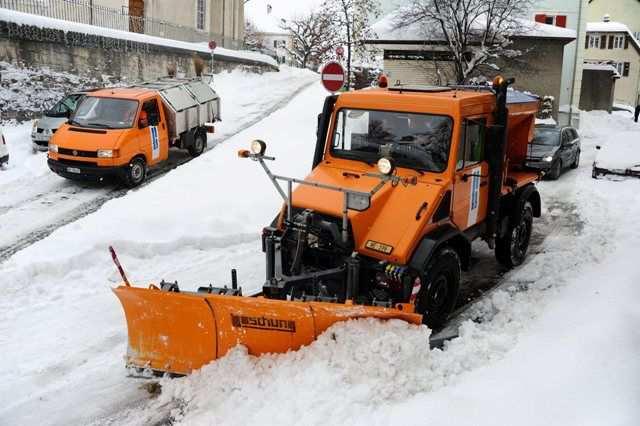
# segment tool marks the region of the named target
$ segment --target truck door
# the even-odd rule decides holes
[[[453,221],[459,229],[464,230],[484,221],[487,213],[489,169],[485,156],[486,118],[481,116],[474,118],[468,118],[464,120],[461,130],[460,142],[458,147],[456,169],[454,180],[453,201]]]
[[[146,153],[149,160],[149,164],[155,164],[168,158],[168,153],[169,145],[167,127],[166,123],[161,114],[157,99],[153,98],[145,101],[141,110],[146,112],[148,120],[148,128],[143,130],[141,141],[141,149]]]

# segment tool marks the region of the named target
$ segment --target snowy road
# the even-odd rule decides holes
[[[640,320],[637,288],[629,284],[640,280],[640,268],[624,253],[640,243],[640,226],[627,211],[640,211],[640,181],[609,182],[590,179],[590,167],[595,145],[602,136],[625,126],[640,131],[625,117],[594,113],[584,118],[583,167],[565,174],[559,181],[541,183],[545,220],[538,222],[532,255],[524,266],[505,274],[491,265],[491,254],[477,245],[477,266],[467,282],[488,281],[469,293],[471,298],[497,281],[502,288],[469,310],[459,338],[448,343],[443,351],[426,349],[428,330],[396,322],[359,321],[335,327],[335,339],[326,336],[302,351],[255,360],[239,350],[188,378],[163,381],[163,393],[154,400],[140,387],[143,381],[127,378],[122,359],[126,344],[126,327],[121,308],[109,288],[119,281],[105,248],[114,243],[132,281],[141,285],[164,278],[178,281],[186,290],[211,282],[226,284],[230,267],[238,267],[240,283],[248,291],[259,288],[264,272],[257,231],[271,220],[281,201],[260,169],[253,162],[238,160],[235,152],[257,136],[267,141],[276,173],[303,176],[308,172],[315,136],[315,122],[325,94],[319,85],[312,85],[283,108],[199,158],[122,197],[107,201],[99,210],[61,228],[0,264],[4,295],[0,300],[0,345],[3,349],[0,382],[0,418],[9,424],[152,424],[173,419],[184,424],[415,424],[637,424],[638,389],[640,336],[633,324]],[[606,344],[615,343],[615,364]],[[598,312],[598,322],[591,321],[593,312]]]
[[[5,128],[5,135],[10,144],[12,161],[8,169],[0,174],[0,245],[0,263],[18,251],[49,235],[56,229],[96,211],[108,200],[126,195],[129,190],[118,188],[114,183],[98,184],[70,182],[57,176],[47,169],[45,153],[32,154],[30,142],[31,122],[16,126]],[[223,122],[217,125],[217,134],[209,136],[208,145],[210,149],[286,105],[298,92],[317,78],[313,74],[283,67],[282,72],[259,75],[238,72],[224,73],[216,77],[215,87],[223,99]],[[155,179],[191,159],[185,152],[174,150],[169,162],[160,168],[150,172],[149,180]]]

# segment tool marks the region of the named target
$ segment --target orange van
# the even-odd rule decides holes
[[[209,85],[200,80],[183,80],[167,79],[134,87],[105,89],[92,92],[83,99],[67,123],[57,130],[50,141],[48,164],[52,171],[65,178],[80,180],[102,180],[107,177],[116,177],[131,188],[140,185],[146,178],[148,168],[157,166],[168,160],[170,147],[185,149],[194,157],[200,155],[206,148],[207,132],[213,132],[213,123],[220,119],[219,97]]]

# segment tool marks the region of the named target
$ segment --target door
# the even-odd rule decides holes
[[[456,169],[454,180],[453,201],[453,221],[460,230],[466,230],[484,221],[487,214],[489,168],[485,157],[486,117],[476,117],[463,120],[460,143],[458,147]]]
[[[575,138],[571,129],[565,128],[562,132],[561,139],[560,156],[562,163],[562,167],[565,168],[572,164],[575,159],[575,150],[577,145],[575,142]]]
[[[144,0],[129,0],[129,4],[128,8],[129,14],[129,31],[131,32],[144,33]]]
[[[141,112],[141,116],[146,113],[147,121],[147,127],[142,129],[142,133],[140,141],[142,151],[146,154],[149,166],[168,159],[169,146],[168,135],[166,123],[162,116],[159,106],[157,97],[144,101]]]

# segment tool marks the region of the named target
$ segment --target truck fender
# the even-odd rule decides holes
[[[410,260],[409,265],[413,270],[422,271],[427,263],[440,248],[446,245],[455,249],[459,256],[461,261],[461,266],[463,270],[468,270],[470,265],[471,243],[467,237],[461,232],[450,225],[444,225],[424,236],[414,251]]]
[[[528,200],[531,204],[533,209],[533,217],[541,217],[541,199],[538,190],[534,184],[528,184],[516,193],[516,208],[513,212],[513,217],[516,222],[515,223],[519,221],[523,206]]]

